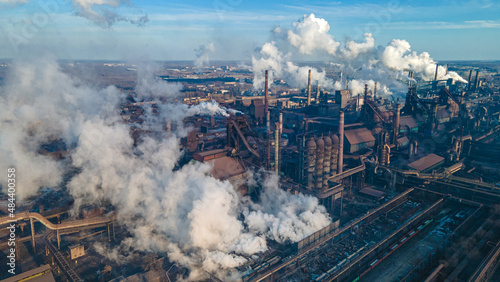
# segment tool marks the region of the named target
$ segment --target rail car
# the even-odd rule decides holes
[[[357,279],[358,279],[364,276],[371,270],[374,268],[388,257],[404,244],[407,242],[416,235],[433,221],[433,219],[429,219],[417,227],[401,237],[396,243],[389,248],[389,250],[384,253],[381,257],[376,259],[370,263],[369,267],[359,275]]]

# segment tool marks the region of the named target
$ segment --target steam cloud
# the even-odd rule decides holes
[[[140,26],[146,24],[149,20],[147,15],[142,13],[141,9],[134,8],[132,2],[125,0],[72,0],[72,4],[76,15],[82,17],[87,18],[95,24],[105,28],[109,28],[118,22],[128,22]],[[137,13],[143,14],[136,17],[125,16],[115,11],[123,6],[127,6]],[[0,0],[0,3],[11,5],[25,4],[31,1],[29,0]],[[54,9],[59,3],[55,1],[49,1],[47,4],[50,9]]]
[[[200,48],[195,49],[196,57],[194,64],[198,69],[198,70],[209,63],[209,58],[212,53],[215,52],[215,46],[213,42],[211,42],[206,45],[202,45],[198,47]]]
[[[264,82],[264,70],[270,69],[272,78],[281,78],[294,87],[304,87],[307,82],[307,72],[311,68],[313,80],[328,88],[341,89],[345,86],[345,82],[334,81],[326,77],[324,72],[306,66],[300,67],[293,63],[291,59],[298,55],[313,59],[320,57],[330,62],[344,72],[348,78],[348,88],[356,95],[363,92],[365,83],[373,86],[377,82],[381,94],[401,94],[406,92],[405,83],[408,79],[406,74],[408,70],[413,70],[417,78],[428,81],[434,79],[436,63],[427,52],[419,53],[411,50],[410,44],[404,40],[395,39],[385,47],[375,45],[375,40],[372,35],[368,33],[364,35],[364,42],[348,40],[342,47],[329,32],[330,26],[327,21],[310,14],[293,23],[291,29],[280,27],[274,29],[272,33],[273,41],[264,44],[252,58],[254,77],[254,88],[262,90]],[[446,73],[445,67],[439,66],[438,73],[438,80],[444,80],[450,78],[463,83],[468,83],[454,71]]]
[[[182,122],[185,117],[201,114],[229,114],[215,103],[205,103],[190,107],[175,101],[179,92],[179,86],[170,84],[157,78],[154,74],[158,67],[139,67],[136,90],[140,98],[157,98],[160,115],[150,115],[146,105],[146,115],[140,127],[144,129],[156,129],[167,120],[172,121],[172,132],[169,136],[165,133],[159,138],[144,136],[139,144],[134,146],[129,127],[121,121],[119,105],[123,103],[124,95],[114,86],[98,89],[64,73],[52,58],[43,58],[36,62],[14,62],[0,92],[0,169],[5,170],[9,167],[16,166],[19,191],[16,197],[20,200],[36,194],[40,187],[56,187],[62,184],[63,175],[68,175],[68,167],[79,167],[79,172],[71,177],[66,187],[74,199],[74,212],[89,204],[112,204],[117,212],[118,221],[126,227],[132,236],[121,242],[121,247],[110,250],[98,243],[94,248],[109,259],[122,260],[135,251],[157,252],[168,255],[169,259],[190,269],[188,280],[206,279],[209,271],[224,280],[237,280],[238,274],[233,268],[246,262],[248,257],[267,250],[267,238],[283,243],[296,241],[331,223],[324,207],[319,205],[316,198],[302,195],[296,196],[287,193],[279,188],[277,177],[262,172],[248,173],[247,185],[263,184],[263,195],[258,203],[238,194],[230,182],[218,180],[210,176],[211,164],[193,162],[176,169],[177,162],[182,155],[179,142],[189,131]],[[68,157],[61,162],[38,153],[40,146],[60,137],[68,146]],[[4,178],[1,187],[7,187]]]

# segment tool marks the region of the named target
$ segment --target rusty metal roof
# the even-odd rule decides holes
[[[421,171],[425,170],[445,160],[444,159],[444,158],[435,154],[430,154],[417,160],[407,165],[410,167],[420,172]]]
[[[384,192],[374,189],[367,187],[360,190],[360,193],[372,196],[376,198],[380,198],[384,196],[385,194]]]
[[[371,132],[371,131],[366,128],[357,128],[359,129],[347,130],[344,132],[345,136],[348,140],[351,145],[355,144],[364,143],[368,142],[375,141],[375,139]]]
[[[224,157],[213,159],[213,169],[211,173],[213,177],[217,179],[224,180],[234,176],[240,175],[246,172],[246,168],[240,159],[227,156]]]
[[[403,116],[401,117],[400,118],[400,126],[408,126],[410,129],[418,127],[418,125],[414,118],[411,116]]]

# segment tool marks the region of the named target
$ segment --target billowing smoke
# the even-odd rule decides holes
[[[148,109],[143,123],[134,125],[144,129],[155,128],[169,120],[173,123],[171,135],[158,131],[162,136],[144,136],[135,147],[128,125],[123,123],[119,111],[125,97],[113,86],[97,89],[62,72],[57,63],[50,59],[42,59],[37,62],[15,62],[0,92],[0,169],[5,171],[9,167],[16,167],[18,184],[18,201],[35,194],[40,187],[56,187],[62,184],[63,175],[71,176],[66,188],[74,199],[74,212],[87,205],[113,205],[116,210],[118,222],[128,229],[131,236],[123,241],[119,248],[109,250],[106,246],[98,244],[93,247],[108,259],[124,260],[136,251],[155,252],[167,255],[169,259],[190,270],[188,280],[206,279],[209,271],[224,280],[237,280],[238,274],[233,268],[246,262],[249,257],[267,250],[267,239],[282,242],[295,242],[329,224],[330,218],[315,198],[301,195],[295,196],[280,190],[277,178],[262,172],[248,174],[248,186],[263,181],[263,193],[260,201],[256,203],[237,193],[231,182],[218,180],[209,175],[212,169],[211,163],[191,162],[179,168],[178,162],[183,153],[180,147],[180,139],[188,134],[182,119],[194,115],[229,114],[215,103],[205,103],[192,107],[176,102],[179,88],[156,77],[157,67],[139,67],[136,90],[142,99],[155,98],[159,114],[148,116]],[[66,160],[58,160],[39,154],[40,146],[60,138],[68,147]],[[68,174],[68,167],[75,167],[79,169],[75,175]],[[2,187],[7,187],[3,177]]]
[[[327,21],[320,18],[316,18],[314,14],[308,15],[310,16],[304,15],[302,19],[293,23],[293,29],[287,31],[288,42],[299,50],[303,54],[311,54],[317,50],[324,51],[331,55],[335,55],[340,44],[334,40],[333,36],[329,34],[330,27]]]
[[[199,48],[195,49],[196,57],[194,61],[194,63],[195,67],[199,70],[204,66],[206,66],[209,62],[210,55],[214,53],[215,51],[215,46],[213,42],[207,43],[209,44],[199,46]]]
[[[330,28],[328,22],[312,14],[301,18],[298,22],[294,22],[291,29],[280,27],[273,29],[272,35],[273,41],[264,44],[258,52],[252,58],[254,77],[254,88],[259,89],[263,87],[264,77],[263,73],[265,69],[273,70],[273,78],[283,79],[291,86],[304,87],[309,67],[299,67],[291,60],[297,57],[314,60],[320,58],[330,62],[344,72],[347,79],[348,88],[353,90],[353,96],[360,92],[360,85],[377,83],[381,94],[399,94],[406,93],[407,71],[413,70],[416,78],[427,81],[434,79],[436,63],[427,52],[419,53],[411,50],[410,44],[404,40],[395,39],[385,47],[375,45],[375,40],[371,33],[364,34],[364,42],[349,40],[342,46],[329,32]],[[319,80],[321,85],[335,89],[345,88],[345,82],[340,83],[326,77],[324,72],[313,69],[313,81]],[[455,72],[450,71],[446,74],[445,68],[440,66],[438,72],[438,79],[442,80],[450,78],[464,83],[468,83]]]
[[[73,6],[75,7],[76,13],[79,16],[87,18],[96,24],[108,28],[117,22],[129,22],[136,25],[141,26],[148,22],[149,20],[147,15],[141,15],[135,18],[127,16],[122,15],[114,11],[121,6],[127,6],[132,7],[131,2],[124,0],[73,0]]]
[[[272,82],[276,78],[284,79],[286,81],[293,87],[304,87],[308,82],[308,72],[310,68],[315,81],[319,81],[319,83],[325,87],[333,87],[332,81],[326,77],[326,72],[317,70],[313,68],[305,66],[303,67],[299,67],[290,60],[291,54],[283,55],[274,42],[264,44],[260,51],[259,57],[255,56],[252,57],[252,61],[254,77],[253,86],[257,89],[263,89],[265,81],[265,76],[264,74],[265,70],[269,70],[269,81]]]
[[[122,0],[72,0],[72,4],[76,15],[82,17],[86,18],[93,22],[93,23],[102,27],[109,28],[118,22],[128,22],[140,26],[146,24],[149,20],[147,15],[143,14],[141,10],[133,6],[132,1]],[[60,10],[57,6],[62,5],[60,1],[47,1],[49,2],[44,6],[49,10],[55,11]],[[126,16],[115,11],[123,7],[128,7],[134,13],[139,15],[134,17],[130,16]],[[32,0],[0,0],[0,2],[9,5],[26,4]]]

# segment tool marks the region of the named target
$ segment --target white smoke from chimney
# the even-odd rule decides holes
[[[333,87],[333,81],[326,77],[326,72],[317,70],[317,69],[311,67],[305,66],[300,67],[291,62],[290,54],[284,55],[278,49],[275,42],[271,42],[263,45],[259,53],[259,54],[252,56],[252,70],[254,74],[254,78],[253,85],[255,89],[263,89],[265,81],[265,70],[269,70],[269,80],[271,86],[274,79],[279,78],[284,79],[291,87],[305,87],[308,82],[308,72],[311,68],[312,77],[325,87]]]
[[[252,58],[254,77],[254,89],[262,89],[264,78],[263,73],[265,69],[272,69],[275,73],[273,78],[280,78],[285,80],[288,84],[299,87],[304,87],[302,81],[306,81],[307,77],[301,69],[292,60],[298,54],[306,55],[313,59],[328,53],[327,60],[338,66],[338,70],[343,70],[348,79],[348,84],[352,84],[353,91],[358,92],[358,85],[367,82],[371,84],[375,82],[379,83],[380,94],[403,94],[407,92],[406,82],[408,70],[413,70],[416,78],[429,81],[434,78],[435,63],[427,52],[419,53],[411,50],[410,44],[404,40],[395,39],[385,47],[376,47],[374,38],[371,33],[364,34],[364,42],[347,41],[342,48],[328,32],[330,27],[326,21],[311,14],[292,24],[293,26],[291,30],[281,27],[273,29],[272,34],[274,41],[263,45],[259,54],[255,54]],[[458,81],[466,83],[467,82],[456,73],[450,71],[446,76],[444,68],[440,67],[438,79],[445,79],[452,78]],[[320,76],[319,80],[327,81],[319,83],[327,88],[343,89],[344,86],[327,78]],[[298,73],[302,77],[297,77]]]
[[[207,43],[209,44],[199,46],[195,51],[196,55],[196,59],[194,60],[194,64],[197,69],[199,70],[204,66],[208,64],[209,62],[210,55],[214,53],[215,51],[215,46],[213,42]]]
[[[421,79],[429,81],[434,79],[436,63],[431,57],[429,53],[425,52],[418,54],[414,51],[411,51],[411,45],[405,40],[394,39],[384,50],[381,57],[381,62],[389,69],[398,71],[413,70]],[[467,81],[459,76],[456,72],[448,72],[447,76],[445,68],[440,66],[438,73],[438,79],[444,79],[451,78],[467,84]]]

